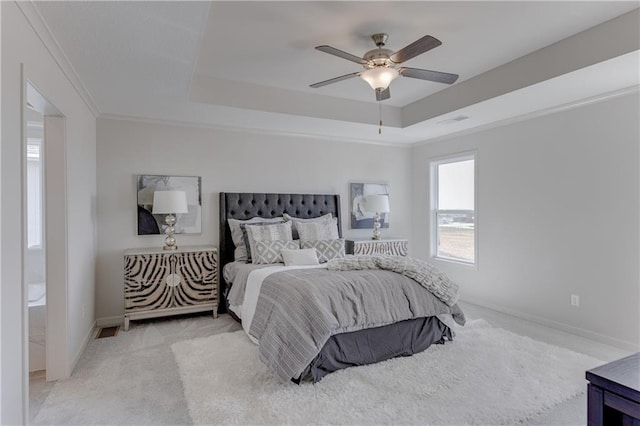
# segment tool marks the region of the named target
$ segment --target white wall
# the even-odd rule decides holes
[[[70,325],[65,349],[69,356],[66,361],[69,372],[93,325],[94,317],[95,213],[96,184],[95,177],[95,142],[96,134],[94,117],[24,16],[20,8],[13,2],[0,2],[2,13],[1,39],[2,43],[2,83],[1,200],[1,286],[0,290],[2,351],[1,356],[1,424],[18,424],[27,423],[24,412],[27,383],[27,367],[23,349],[26,314],[26,292],[22,287],[24,262],[23,221],[24,216],[21,191],[23,171],[22,138],[22,98],[23,88],[20,64],[24,64],[25,75],[43,95],[64,114],[66,122],[66,168],[63,172],[68,195],[66,199],[68,252],[67,266],[70,272],[64,284],[68,291],[66,319]],[[81,307],[85,305],[85,316],[81,315]]]
[[[336,193],[341,195],[344,235],[349,236],[369,236],[370,230],[350,230],[348,218],[348,185],[349,181],[386,182],[390,185],[391,203],[390,229],[383,229],[383,235],[409,237],[411,224],[410,197],[411,192],[410,149],[291,137],[127,121],[98,119],[98,248],[96,308],[99,323],[117,323],[123,319],[123,251],[129,248],[163,246],[164,236],[136,236],[136,174],[192,175],[202,177],[202,235],[177,235],[179,245],[218,244],[218,193],[225,192]]]
[[[477,269],[436,260],[432,262],[460,283],[463,299],[631,349],[640,348],[639,213],[639,97],[637,93],[476,133],[435,142],[414,148],[412,157],[413,185],[419,196],[413,206],[413,241],[414,256],[429,259],[428,193],[429,183],[428,163],[430,157],[477,149],[478,187],[478,232],[479,244]],[[570,294],[580,295],[580,307],[570,307]]]
[[[0,301],[0,423],[4,417],[3,416],[3,406],[4,404],[2,380],[3,374],[3,343],[4,335],[2,331],[1,323],[3,316],[2,304]],[[3,62],[2,55],[3,50],[2,45],[2,20],[2,7],[0,7],[0,77],[2,74],[2,66]],[[0,149],[0,200],[4,200],[3,184],[3,170],[2,163],[3,157]],[[2,295],[3,271],[2,243],[0,246],[0,295]],[[2,102],[0,102],[0,135],[2,135]],[[0,78],[0,99],[3,99],[2,82]],[[0,225],[0,242],[4,237],[2,229]],[[2,223],[2,217],[3,219],[1,204],[0,205],[0,223]]]

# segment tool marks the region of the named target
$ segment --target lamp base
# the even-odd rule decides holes
[[[174,250],[178,248],[176,244],[176,240],[173,236],[173,233],[169,234],[171,235],[168,234],[165,240],[165,244],[163,248],[165,250]]]
[[[380,221],[381,217],[380,213],[376,213],[374,217],[374,222],[372,240],[379,240],[380,238],[380,230],[381,226]]]
[[[165,217],[165,223],[169,226],[165,229],[165,233],[167,236],[165,239],[165,244],[163,248],[165,250],[174,250],[178,248],[176,244],[176,240],[174,236],[175,230],[174,226],[175,222],[175,217],[170,214]]]

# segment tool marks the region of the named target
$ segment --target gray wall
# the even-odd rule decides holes
[[[383,229],[383,236],[409,237],[411,229],[411,148],[381,146],[244,132],[234,132],[204,128],[104,119],[97,121],[98,167],[98,256],[96,274],[96,315],[99,324],[117,323],[123,319],[123,250],[130,248],[163,246],[164,236],[136,236],[136,201],[135,176],[141,174],[189,175],[202,177],[202,235],[177,235],[178,245],[218,244],[218,192],[336,193],[341,195],[344,235],[369,237],[371,230],[350,230],[348,219],[348,185],[349,181],[374,182],[388,182],[390,189],[391,212],[389,229]]]
[[[429,183],[428,163],[431,157],[477,149],[478,185],[478,226],[479,244],[477,268],[436,260],[432,262],[461,284],[463,299],[599,340],[637,350],[640,346],[639,287],[639,98],[637,93],[460,137],[451,138],[414,148],[412,159],[413,183],[415,190],[412,241],[414,256],[429,259],[428,193]],[[580,295],[580,307],[570,307],[570,294]]]
[[[343,197],[343,215],[348,215],[348,181],[384,181],[390,184],[392,203],[391,227],[384,235],[410,238],[411,255],[429,260],[428,197],[428,162],[431,157],[472,150],[478,153],[479,196],[478,231],[480,236],[477,268],[435,260],[431,261],[461,284],[463,299],[605,342],[632,349],[640,348],[639,335],[639,173],[638,94],[634,94],[408,149],[193,127],[102,119],[98,119],[98,242],[96,313],[99,323],[118,323],[123,315],[122,253],[126,248],[162,246],[163,236],[136,236],[135,183],[136,174],[202,175],[203,191],[203,234],[177,237],[181,245],[218,244],[217,193],[223,191],[340,193]],[[346,236],[368,236],[369,231],[352,231],[344,221]],[[570,307],[570,294],[580,295],[580,307]]]

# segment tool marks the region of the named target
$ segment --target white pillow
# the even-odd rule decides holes
[[[316,250],[312,248],[307,249],[292,250],[284,249],[281,250],[281,254],[285,264],[285,266],[304,265],[318,265],[319,261],[317,255]]]
[[[283,223],[279,223],[268,225],[254,225],[248,224],[244,226],[247,233],[247,238],[249,242],[249,249],[252,253],[256,253],[256,243],[260,241],[266,242],[267,241],[279,240],[284,241],[291,241],[292,239],[291,222],[287,222]]]
[[[255,217],[248,220],[228,219],[227,221],[230,229],[233,242],[235,246],[234,257],[234,261],[247,261],[247,252],[240,224],[247,223],[263,222],[270,223],[268,222],[279,223],[284,222],[284,217],[268,218]]]
[[[337,222],[337,218],[333,218],[327,221],[311,222],[298,222],[296,225],[301,243],[306,241],[329,240],[338,239],[339,237]]]

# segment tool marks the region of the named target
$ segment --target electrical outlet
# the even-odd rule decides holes
[[[572,294],[571,297],[571,305],[574,306],[578,307],[579,305],[579,295],[576,295]]]

